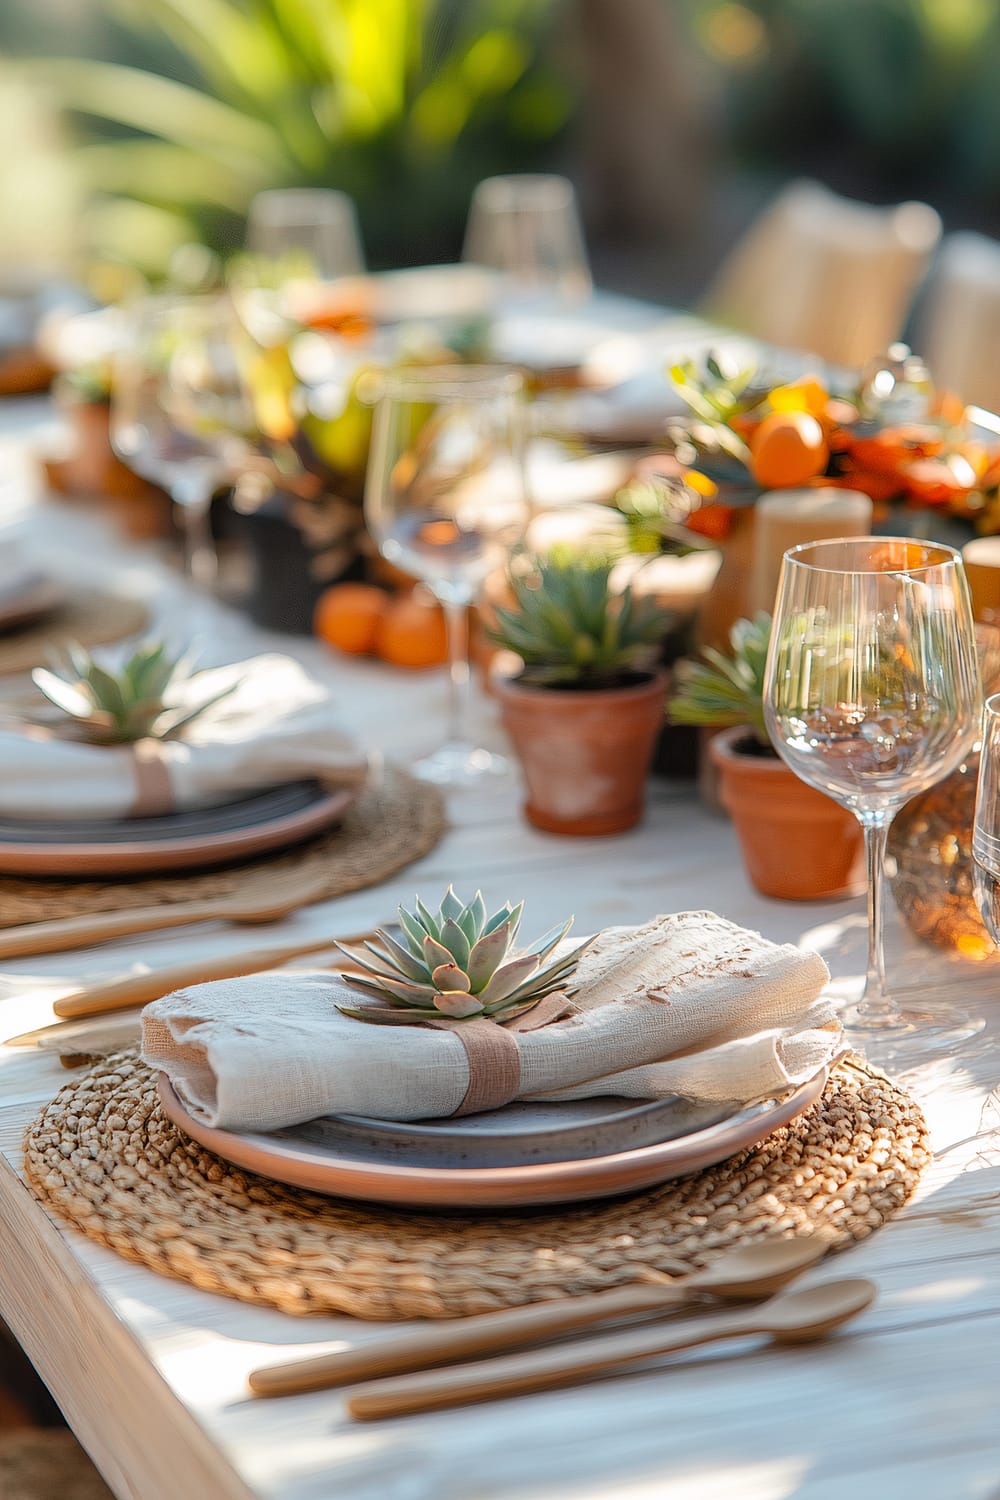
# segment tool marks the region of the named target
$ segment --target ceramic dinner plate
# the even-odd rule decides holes
[[[44,619],[67,601],[68,589],[64,583],[40,573],[33,572],[23,574],[0,583],[0,634],[20,629]]]
[[[25,821],[0,818],[0,874],[81,877],[146,873],[217,865],[280,849],[335,825],[358,794],[358,787],[332,790],[311,779],[260,791],[212,808],[153,817],[110,820]]]
[[[521,1207],[582,1201],[643,1189],[712,1165],[755,1144],[805,1111],[821,1094],[829,1071],[825,1068],[787,1096],[738,1110],[690,1105],[678,1099],[639,1103],[623,1099],[595,1099],[544,1105],[515,1105],[491,1114],[407,1126],[350,1116],[328,1117],[266,1134],[240,1133],[208,1127],[191,1117],[164,1074],[159,1079],[159,1098],[165,1113],[181,1130],[218,1155],[255,1173],[325,1194],[399,1206],[455,1209]]]

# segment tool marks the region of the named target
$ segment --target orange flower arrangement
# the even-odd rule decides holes
[[[733,508],[752,503],[763,490],[833,486],[863,491],[874,501],[877,526],[898,510],[934,511],[956,523],[959,530],[989,534],[1000,532],[1000,445],[974,426],[963,404],[950,393],[932,391],[928,377],[919,389],[903,385],[906,366],[926,372],[903,347],[897,346],[850,390],[830,390],[817,376],[807,376],[768,389],[754,384],[754,372],[729,370],[712,355],[701,372],[689,363],[670,371],[677,390],[691,409],[691,418],[668,429],[668,447],[679,463],[696,505],[687,522],[690,529],[716,539],[726,535]],[[880,400],[880,387],[896,398]]]

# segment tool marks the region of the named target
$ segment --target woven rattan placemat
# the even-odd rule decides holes
[[[805,1114],[758,1145],[716,1167],[627,1198],[553,1211],[465,1217],[374,1208],[318,1196],[242,1172],[179,1133],[158,1108],[154,1073],[131,1051],[105,1059],[62,1089],[25,1134],[26,1172],[40,1200],[90,1237],[154,1269],[206,1289],[298,1314],[342,1312],[369,1319],[455,1316],[611,1287],[633,1280],[648,1266],[673,1275],[700,1267],[725,1248],[775,1234],[823,1233],[836,1248],[865,1237],[903,1206],[930,1156],[920,1108],[895,1084],[857,1059],[838,1064],[821,1099]]]
[[[210,870],[122,880],[65,880],[0,876],[0,927],[43,920],[237,895],[246,883],[260,880],[261,871],[292,869],[305,880],[316,874],[315,900],[323,900],[371,886],[430,851],[441,839],[446,823],[441,793],[397,767],[385,766],[350,807],[337,827],[283,853]]]
[[[28,672],[37,666],[45,664],[53,648],[66,641],[75,641],[87,648],[120,640],[144,630],[149,622],[149,611],[139,600],[114,595],[90,592],[72,596],[65,604],[38,623],[0,636],[0,675]]]

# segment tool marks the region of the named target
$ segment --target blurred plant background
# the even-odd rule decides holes
[[[554,169],[568,172],[581,187],[599,278],[677,301],[696,294],[736,231],[787,176],[806,172],[851,196],[875,201],[921,196],[940,210],[948,227],[1000,232],[1000,9],[994,0],[5,0],[0,12],[0,118],[7,145],[0,168],[0,209],[9,228],[4,262],[45,255],[94,266],[136,265],[153,278],[162,274],[177,246],[198,238],[224,254],[239,247],[246,204],[260,188],[296,184],[340,186],[356,198],[370,262],[375,267],[452,259],[458,254],[469,194],[477,179],[498,171]]]

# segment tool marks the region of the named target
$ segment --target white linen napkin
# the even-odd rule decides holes
[[[606,929],[583,957],[568,988],[579,1012],[535,1031],[514,1033],[521,1062],[516,1098],[575,1098],[605,1094],[653,1099],[676,1094],[699,1101],[747,1104],[782,1093],[811,1076],[832,1059],[843,1041],[834,1008],[820,995],[830,975],[821,957],[789,945],[779,946],[710,912],[690,912],[658,917],[644,927]],[[275,1129],[328,1114],[358,1114],[399,1121],[446,1117],[460,1109],[470,1084],[470,1061],[458,1036],[447,1030],[373,1025],[342,1015],[336,1003],[357,1004],[357,996],[337,975],[272,972],[180,990],[147,1006],[142,1015],[144,1059],[165,1072],[187,1109],[208,1125],[246,1131]]]
[[[232,686],[233,690],[184,729],[180,738],[156,743],[156,758],[167,774],[171,805],[178,810],[208,806],[259,788],[312,778],[334,786],[357,784],[365,778],[366,759],[355,739],[338,722],[338,714],[326,688],[289,657],[271,654],[199,672],[180,687],[170,706],[193,706]],[[121,818],[138,810],[134,752],[129,747],[99,746],[62,738],[48,729],[8,721],[0,724],[0,815],[21,818]]]

